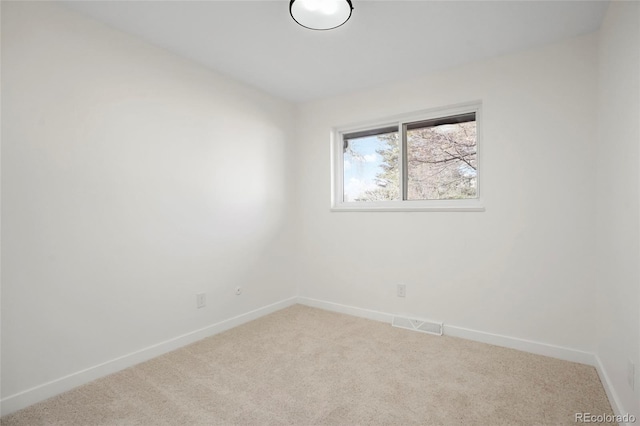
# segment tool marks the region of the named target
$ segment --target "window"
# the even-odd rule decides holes
[[[480,102],[461,106],[422,112],[366,125],[335,129],[333,135],[333,180],[332,209],[340,211],[349,210],[462,210],[481,211],[479,178]]]

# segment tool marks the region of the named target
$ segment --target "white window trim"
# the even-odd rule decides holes
[[[482,178],[482,130],[483,122],[481,101],[473,102],[440,108],[436,108],[409,114],[405,114],[385,119],[352,125],[333,128],[331,134],[331,170],[332,180],[331,203],[331,211],[337,212],[358,211],[376,211],[380,212],[401,211],[432,211],[436,212],[459,211],[470,211],[477,212],[485,210],[482,200],[481,182]],[[401,200],[377,202],[358,201],[343,202],[344,175],[343,142],[343,134],[390,126],[397,126],[400,132],[407,123],[467,113],[476,112],[477,140],[477,162],[478,166],[477,187],[477,198],[457,200]],[[400,177],[404,172],[400,170]]]

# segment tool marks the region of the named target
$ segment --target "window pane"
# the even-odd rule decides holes
[[[407,200],[440,200],[477,198],[477,166],[476,121],[428,126],[418,128],[410,128],[407,132]]]
[[[345,139],[344,148],[344,174],[343,201],[347,202],[358,201],[385,201],[396,200],[400,198],[399,189],[399,170],[398,166],[399,146],[398,131],[394,131],[375,135]]]

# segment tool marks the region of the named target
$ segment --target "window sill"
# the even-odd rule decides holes
[[[485,212],[485,207],[477,200],[462,200],[458,202],[444,201],[428,201],[430,202],[414,201],[382,202],[383,203],[369,202],[361,202],[339,203],[334,204],[329,211],[334,212]]]

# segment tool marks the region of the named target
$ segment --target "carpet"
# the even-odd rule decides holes
[[[90,383],[2,418],[3,425],[381,425],[575,425],[575,413],[614,414],[594,367],[447,336],[436,336],[395,328],[387,324],[299,305],[290,307]]]

